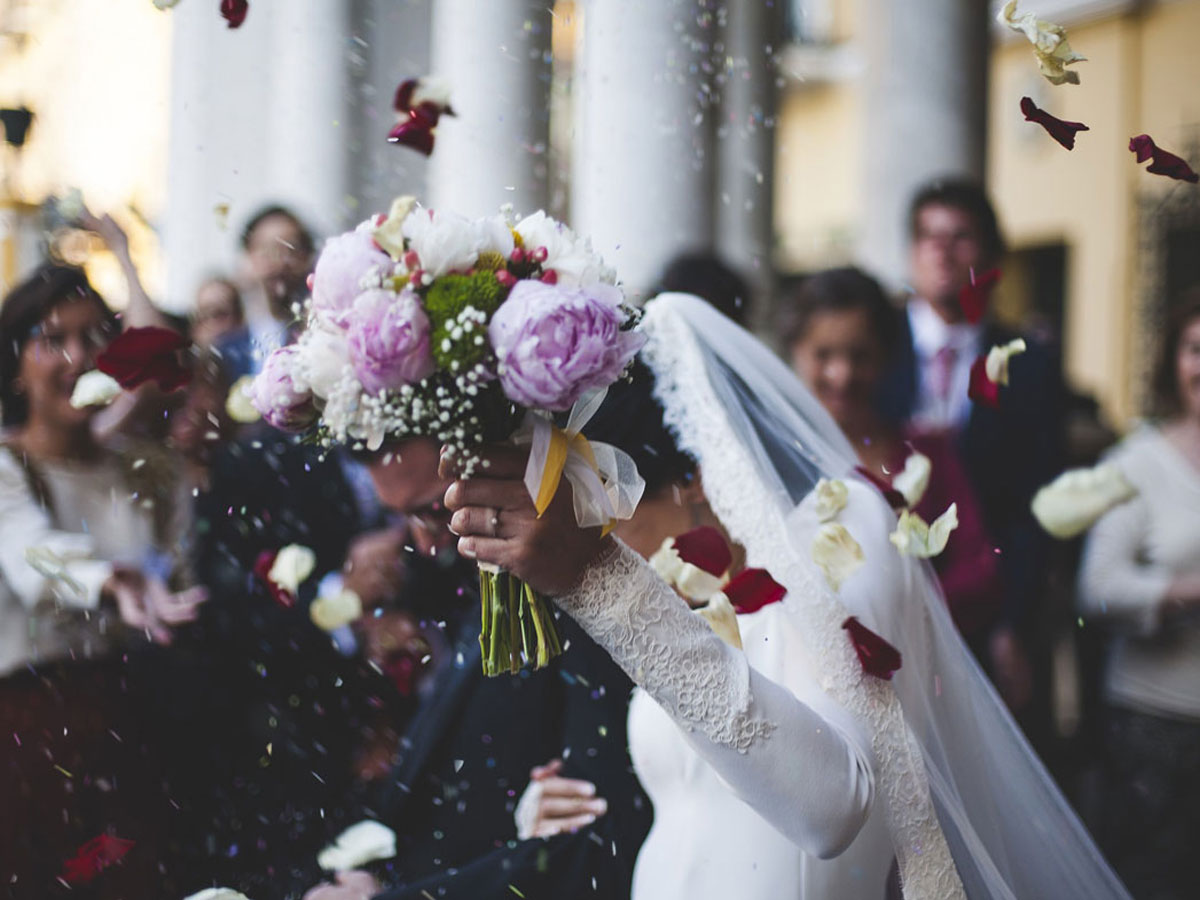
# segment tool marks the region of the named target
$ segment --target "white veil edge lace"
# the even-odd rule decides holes
[[[855,536],[863,546],[871,588],[843,601],[829,590],[789,523],[819,477],[847,477],[858,462],[851,447],[819,403],[765,346],[698,298],[666,293],[647,304],[643,328],[649,340],[642,354],[655,376],[655,391],[681,447],[699,461],[707,498],[733,538],[746,548],[750,564],[765,567],[789,589],[785,603],[802,621],[826,691],[869,728],[878,765],[876,774],[907,900],[939,900],[959,896],[1012,900],[1036,897],[1088,900],[1129,897],[1020,732],[954,628],[931,566],[897,555],[884,530]],[[841,623],[852,614],[902,651],[904,664],[890,683],[864,675]],[[880,496],[881,518],[895,522]]]

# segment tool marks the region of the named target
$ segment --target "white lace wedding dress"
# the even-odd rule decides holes
[[[878,492],[853,478],[854,454],[826,413],[767,348],[695,297],[665,294],[648,304],[643,326],[649,340],[642,355],[655,375],[655,392],[681,448],[698,460],[708,501],[733,538],[747,550],[747,565],[764,568],[789,591],[785,599],[741,620],[745,652],[726,645],[634,552],[619,543],[588,569],[576,590],[557,600],[641,687],[631,710],[630,748],[655,808],[655,824],[635,867],[635,900],[796,898],[832,900],[885,897],[887,869],[896,858],[906,900],[1026,900],[1125,900],[1128,896],[1031,750],[955,631],[929,565],[899,555],[886,538],[896,519]],[[818,523],[810,491],[821,476],[847,479],[851,499],[839,518],[864,549],[866,563],[834,594],[811,560],[811,536]],[[890,682],[864,674],[842,624],[850,614],[898,648],[904,663]]]

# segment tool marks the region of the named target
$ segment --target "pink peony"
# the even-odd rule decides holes
[[[620,329],[627,316],[621,306],[622,294],[615,286],[597,283],[586,288],[573,288],[525,280],[518,283],[493,317],[487,331],[499,362],[499,378],[505,394],[514,402],[527,407],[556,411],[568,410],[586,391],[606,387],[618,378],[645,341],[641,334]]]
[[[356,374],[365,391],[371,394],[417,382],[434,372],[434,365],[429,345],[430,324],[417,295],[407,289],[398,295],[382,289],[373,289],[360,294],[354,304],[348,332],[349,355]]]
[[[296,354],[295,347],[289,346],[274,351],[268,356],[260,373],[255,379],[250,391],[252,404],[269,424],[281,430],[292,432],[302,432],[315,422],[318,415],[311,392],[297,390],[293,378]]]
[[[381,269],[389,271],[393,264],[391,259],[375,242],[372,235],[373,223],[369,226],[328,239],[319,257],[313,274],[312,293],[314,311],[325,314],[343,327],[356,297],[361,293],[364,276]]]

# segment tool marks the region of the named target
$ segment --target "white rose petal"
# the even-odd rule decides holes
[[[546,247],[547,257],[542,264],[543,269],[554,271],[558,277],[558,284],[568,287],[586,287],[601,282],[611,284],[615,283],[615,272],[604,264],[603,260],[592,248],[589,240],[578,237],[571,229],[551,218],[543,211],[538,211],[520,221],[514,228],[523,240],[524,250],[532,252],[542,247]]]
[[[1087,59],[1070,48],[1065,29],[1054,23],[1039,19],[1034,13],[1016,14],[1017,0],[1008,0],[998,13],[997,20],[1015,31],[1024,34],[1033,45],[1041,73],[1052,83],[1057,85],[1065,83],[1079,84],[1078,72],[1066,70],[1065,65]]]
[[[722,592],[718,591],[712,595],[706,605],[694,610],[707,621],[717,635],[728,644],[739,649],[743,648],[735,611],[727,596]]]
[[[918,558],[930,558],[938,555],[943,551],[951,533],[958,525],[956,504],[952,503],[945,512],[928,525],[919,515],[907,510],[901,513],[896,529],[889,537],[891,541],[902,554]]]
[[[108,406],[122,391],[120,384],[110,376],[97,370],[91,370],[80,375],[76,382],[69,402],[71,406],[78,409],[95,406]]]
[[[296,544],[290,544],[280,549],[268,574],[268,579],[273,583],[294,594],[302,583],[311,575],[316,563],[315,553],[309,548]]]
[[[395,260],[400,260],[406,251],[403,230],[404,221],[416,205],[416,199],[410,195],[404,195],[394,199],[385,221],[374,229],[372,233],[377,244]]]
[[[309,610],[311,619],[316,626],[326,632],[331,632],[358,619],[362,615],[363,607],[359,596],[354,590],[344,589],[337,593],[319,596],[311,605]]]
[[[252,394],[255,376],[247,375],[238,379],[231,388],[227,397],[225,408],[228,415],[235,422],[245,424],[257,421],[262,417],[252,402]]]
[[[654,553],[648,561],[657,574],[669,585],[674,586],[679,572],[683,565],[683,561],[674,547],[674,537],[668,537],[663,542],[658,551]]]
[[[848,496],[848,488],[842,480],[821,478],[814,489],[815,495],[815,509],[818,521],[825,522],[833,520],[847,504]]]
[[[917,505],[927,489],[931,474],[931,462],[928,457],[915,451],[906,458],[904,469],[893,477],[892,486],[904,496],[906,504],[911,508]]]
[[[1076,469],[1065,472],[1048,485],[1040,489],[1032,501],[1032,512],[1044,529],[1053,536],[1063,539],[1071,538],[1088,529],[1108,510],[1134,497],[1138,492],[1124,477],[1118,468],[1109,462],[1090,469]]]
[[[1027,348],[1024,340],[1019,338],[1003,345],[993,346],[989,351],[985,363],[985,372],[988,379],[994,383],[1001,385],[1009,385],[1009,362],[1012,356],[1025,352]]]
[[[231,888],[218,887],[204,889],[183,899],[186,900],[250,900],[245,895]]]
[[[182,0],[152,0],[153,4],[157,9],[162,10],[170,9],[177,5]],[[186,900],[194,900],[194,898],[198,898],[202,895],[198,894]],[[236,895],[240,897],[242,895]]]
[[[725,585],[725,580],[706,571],[692,564],[684,562],[678,572],[674,585],[684,597],[690,600],[703,602],[708,600]]]
[[[846,528],[839,523],[829,522],[820,526],[814,538],[811,550],[811,557],[825,575],[827,581],[834,591],[840,590],[841,583],[863,564],[865,558],[861,547]]]
[[[410,105],[414,107],[422,103],[431,102],[443,110],[450,105],[450,84],[444,79],[435,75],[427,75],[418,79],[410,99]]]
[[[377,822],[367,820],[350,827],[337,838],[334,844],[327,847],[318,855],[318,863],[321,868],[330,871],[346,871],[376,860],[388,859],[396,856],[396,836],[392,830]]]

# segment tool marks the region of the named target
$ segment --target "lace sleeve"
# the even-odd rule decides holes
[[[677,723],[692,746],[745,802],[805,851],[826,859],[841,852],[856,836],[870,807],[873,791],[873,769],[869,746],[851,718],[829,702],[806,696],[807,703],[753,669],[742,653],[719,639],[703,619],[695,615],[637,554],[619,541],[587,570],[576,589],[556,600]]]

